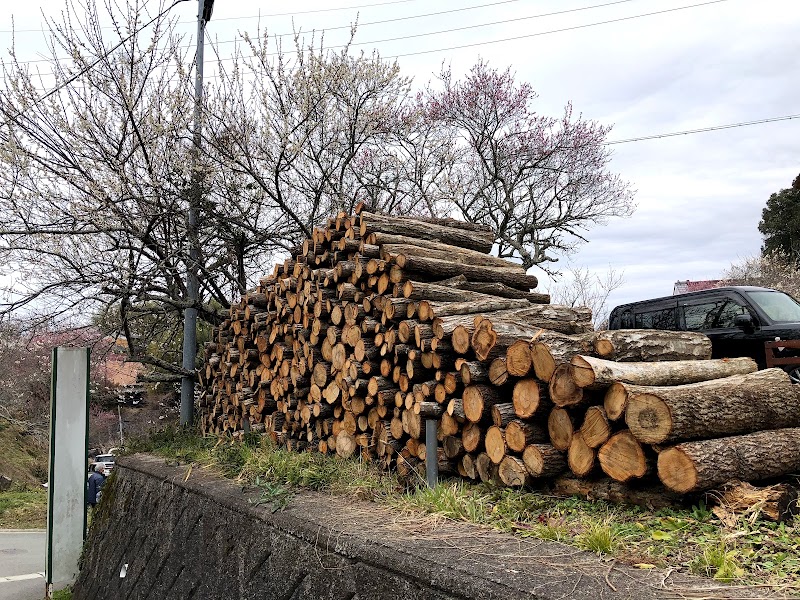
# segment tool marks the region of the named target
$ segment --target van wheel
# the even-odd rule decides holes
[[[800,384],[800,366],[794,365],[790,366],[783,367],[787,374],[789,375],[790,379],[793,384]]]

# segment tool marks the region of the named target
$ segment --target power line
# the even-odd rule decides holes
[[[407,3],[420,1],[418,0],[390,0],[388,1],[358,5],[309,10],[246,16],[221,18],[214,18],[215,21],[237,20],[241,19],[262,18],[299,15],[306,14],[331,12],[364,8],[368,8]],[[0,33],[35,33],[39,32],[48,33],[50,30],[42,29],[22,29],[18,30],[0,30]],[[194,24],[194,21],[179,21],[178,24]],[[113,26],[101,27],[101,29],[113,29]]]
[[[384,57],[385,58],[397,58],[442,52],[505,42],[514,41],[551,34],[583,29],[596,26],[616,23],[646,17],[716,4],[728,1],[729,0],[709,0],[711,1],[701,3],[635,15],[581,25],[517,36],[483,42],[479,42],[443,48],[407,53]]]
[[[369,26],[405,21],[467,11],[519,2],[525,0],[501,0],[473,6],[387,19],[356,24],[358,28]],[[481,24],[455,29],[408,36],[410,38],[449,32],[472,28],[481,27],[542,17],[564,14],[630,2],[637,0],[615,0],[615,1],[597,5],[542,14]],[[319,33],[341,30],[349,30],[354,26],[352,24],[323,28]],[[217,46],[224,44],[232,43],[245,39],[238,35],[235,39],[213,42]],[[36,60],[18,61],[18,64],[28,64],[44,62],[49,62],[54,59],[37,59]],[[295,32],[269,35],[273,39],[296,36]],[[64,61],[71,60],[68,56],[55,59],[57,61]],[[246,19],[255,17],[230,17],[229,19]],[[187,48],[192,46],[183,46]]]
[[[757,120],[728,124],[675,132],[663,133],[606,142],[604,145],[613,145],[643,141],[671,137],[736,128],[741,127],[796,119],[800,118],[800,114],[766,118]]]

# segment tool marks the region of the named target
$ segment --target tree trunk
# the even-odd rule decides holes
[[[576,385],[583,388],[603,389],[616,382],[630,383],[640,385],[666,386],[693,383],[753,372],[758,368],[754,360],[750,358],[726,358],[722,359],[655,362],[642,362],[620,363],[588,356],[577,355],[571,359],[572,376]]]
[[[413,300],[425,300],[429,302],[457,302],[457,303],[481,300],[485,300],[492,297],[482,293],[474,292],[435,283],[428,283],[409,280],[401,284],[403,297]]]
[[[747,435],[682,443],[664,450],[658,455],[658,475],[662,482],[670,489],[680,493],[685,493],[712,488],[734,479],[752,482],[798,472],[800,468],[800,427],[752,433]]]
[[[598,332],[594,345],[597,355],[603,359],[621,362],[671,361],[678,360],[703,360],[711,358],[711,340],[702,333],[666,331],[642,329],[630,329],[628,330],[610,330]]]
[[[697,439],[727,436],[757,431],[800,426],[800,389],[791,383],[787,374],[778,367],[745,375],[738,375],[710,381],[670,387],[652,387],[629,398],[625,418],[632,433],[643,443],[660,444],[685,439]]]

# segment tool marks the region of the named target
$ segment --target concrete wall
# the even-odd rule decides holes
[[[270,506],[257,504],[258,492],[217,477],[202,469],[166,464],[164,460],[140,455],[120,460],[93,523],[73,597],[77,600],[148,599],[309,599],[351,600],[382,599],[403,600],[436,599],[633,598],[640,599],[670,597],[698,586],[698,580],[670,574],[667,591],[661,584],[665,574],[624,568],[563,545],[496,533],[476,527],[417,515],[406,515],[351,498],[313,493],[297,495],[284,510],[272,512]],[[706,597],[726,597],[717,590]]]

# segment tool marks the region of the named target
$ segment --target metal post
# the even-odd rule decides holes
[[[428,487],[433,488],[438,484],[438,460],[437,423],[436,419],[427,418],[425,422],[426,448],[426,479]]]
[[[199,300],[198,266],[200,254],[198,246],[199,242],[197,233],[198,213],[202,198],[202,183],[199,168],[201,141],[204,51],[204,39],[206,0],[198,0],[197,48],[196,53],[195,102],[194,114],[192,187],[190,193],[187,222],[187,234],[189,246],[189,261],[187,267],[187,300],[191,305],[184,310],[183,369],[190,374],[183,375],[181,382],[180,425],[191,426],[194,419],[194,383],[195,357],[197,350],[197,310],[196,305]],[[214,0],[208,0],[211,5]]]

